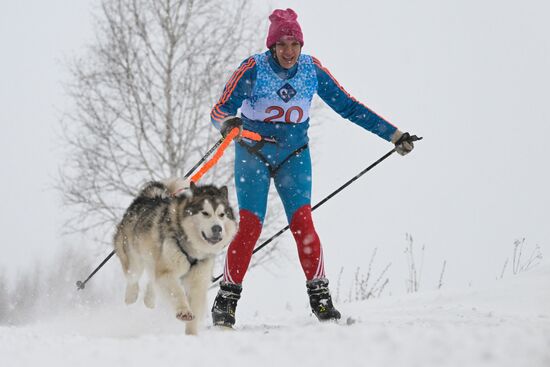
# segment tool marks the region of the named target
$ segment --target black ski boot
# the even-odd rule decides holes
[[[220,289],[216,297],[211,311],[212,313],[213,324],[216,326],[232,327],[235,323],[235,317],[236,307],[242,291],[242,286],[238,284],[227,283],[222,281],[220,284]]]
[[[311,309],[314,314],[320,321],[337,320],[341,318],[340,312],[334,307],[328,287],[329,281],[324,278],[310,280],[306,282],[307,292],[309,296]]]

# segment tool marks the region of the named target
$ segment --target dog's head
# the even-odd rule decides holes
[[[182,225],[192,245],[196,250],[205,254],[215,254],[220,252],[224,247],[228,245],[235,235],[237,230],[237,225],[232,208],[229,203],[227,186],[219,187],[211,185],[197,186],[191,182],[191,192],[186,201],[182,221]]]

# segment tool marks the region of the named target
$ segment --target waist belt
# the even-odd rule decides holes
[[[264,137],[262,140],[253,145],[249,145],[243,142],[242,140],[238,142],[241,146],[245,148],[250,154],[254,155],[260,159],[264,163],[268,169],[270,173],[270,177],[273,178],[281,167],[291,159],[294,156],[299,154],[303,151],[308,148],[308,143],[302,146],[295,150],[286,157],[282,162],[275,166],[274,166],[260,153],[260,149],[269,141]]]

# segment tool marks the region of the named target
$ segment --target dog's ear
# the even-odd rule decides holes
[[[197,187],[198,186],[194,183],[196,182],[191,181],[190,184],[190,188],[192,193],[194,193],[196,191]]]
[[[225,199],[228,199],[228,188],[227,186],[223,186],[220,188],[220,192]]]

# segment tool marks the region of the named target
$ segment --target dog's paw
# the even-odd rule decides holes
[[[151,309],[155,308],[155,292],[153,288],[152,284],[149,283],[147,286],[144,298],[144,302],[145,306]]]
[[[155,299],[154,297],[145,297],[144,300],[144,304],[147,308],[152,309],[154,309],[156,304]]]
[[[197,322],[190,322],[186,324],[185,334],[188,335],[197,335],[198,333],[198,327]]]
[[[129,305],[135,303],[137,300],[139,292],[139,286],[138,284],[134,284],[132,285],[128,285],[126,289],[125,299],[125,303]]]
[[[188,311],[180,311],[176,313],[176,318],[183,321],[192,321],[195,317],[192,312]]]

